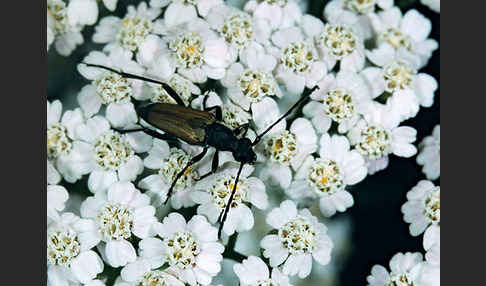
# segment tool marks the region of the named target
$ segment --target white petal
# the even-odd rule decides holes
[[[87,251],[82,253],[71,262],[70,268],[74,276],[82,283],[86,283],[95,278],[96,278],[97,274],[102,273],[104,266],[103,262],[99,256],[93,251]]]
[[[106,244],[105,253],[107,261],[106,261],[110,266],[115,267],[125,266],[128,262],[134,262],[136,259],[136,253],[131,243],[125,240],[121,240],[119,241],[110,241]]]

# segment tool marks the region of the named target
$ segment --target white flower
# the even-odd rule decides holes
[[[67,9],[67,15],[68,21],[71,26],[84,25],[91,25],[95,24],[98,18],[98,6],[95,0],[70,0]]]
[[[368,14],[375,13],[377,7],[383,10],[386,10],[393,7],[394,1],[395,0],[332,0],[325,6],[323,13],[325,18],[331,23],[342,21],[346,21],[347,23],[352,24],[358,29],[365,39],[368,39],[374,36]]]
[[[121,280],[120,278],[115,282],[115,286],[156,286],[160,285],[167,286],[182,286],[186,285],[171,273],[167,271],[157,270],[158,267],[151,263],[151,260],[140,258],[135,261],[136,262],[129,263],[121,269]],[[154,238],[142,240],[139,244],[140,251],[144,252],[146,247],[150,247],[153,242],[163,243],[159,240]]]
[[[207,22],[199,18],[179,26],[169,28],[165,27],[159,32],[163,37],[155,60],[163,64],[159,69],[159,74],[164,74],[167,79],[171,74],[176,71],[181,75],[196,83],[204,83],[208,78],[215,79],[222,79],[225,75],[227,66],[233,61],[230,54],[228,45],[217,33],[211,30]]]
[[[191,286],[202,285],[209,285],[216,274],[220,272],[221,268],[222,254],[224,250],[224,246],[217,241],[217,229],[209,224],[205,217],[198,215],[193,216],[187,223],[183,216],[178,213],[170,213],[163,221],[156,226],[157,233],[163,240],[156,238],[149,238],[143,239],[140,243],[141,253],[141,257],[149,260],[152,264],[152,268],[157,268],[167,263],[169,267],[165,270]]]
[[[48,167],[48,179],[57,183],[59,180],[57,170],[67,182],[73,183],[80,179],[83,175],[89,173],[92,167],[92,163],[90,159],[84,156],[91,151],[91,147],[87,144],[79,140],[75,133],[75,129],[84,122],[83,114],[79,108],[72,111],[70,110],[65,112],[61,120],[62,108],[61,101],[57,100],[51,103],[47,101],[47,145]]]
[[[332,121],[338,122],[338,133],[345,133],[356,124],[361,117],[367,110],[367,106],[371,100],[371,90],[364,77],[354,72],[348,71],[340,71],[335,77],[330,74],[325,77],[318,83],[319,89],[315,91],[311,94],[311,101],[303,107],[303,112],[306,117],[310,118],[318,133],[326,133],[331,126]]]
[[[299,168],[308,156],[317,150],[317,135],[310,121],[304,118],[297,118],[292,123],[288,131],[286,128],[285,120],[282,120],[283,123],[277,125],[268,133],[262,138],[262,143],[257,145],[255,150],[258,156],[258,161],[263,161],[265,164],[260,173],[259,177],[273,185],[280,185],[281,188],[287,189],[292,181],[292,168],[295,172]],[[262,116],[255,116],[255,123],[260,131],[262,131],[281,116],[276,107],[276,103],[270,104],[263,102],[256,107],[259,107],[254,110],[255,114],[261,114]],[[272,112],[272,109],[277,109],[277,112]],[[265,117],[268,116],[268,121]]]
[[[434,246],[429,249],[425,255],[426,261],[423,268],[420,281],[421,285],[428,286],[440,286],[440,241],[434,244]]]
[[[65,213],[61,215],[59,220],[49,225],[47,231],[47,262],[48,268],[47,272],[49,285],[56,286],[67,285],[71,282],[84,284],[88,283],[103,271],[104,266],[103,262],[96,252],[90,250],[98,244],[98,240],[90,234],[95,228],[94,222],[89,219],[81,219],[77,216],[71,213]]]
[[[306,209],[298,211],[294,202],[286,200],[268,214],[266,221],[269,225],[278,230],[278,234],[271,234],[264,237],[259,245],[264,249],[263,255],[270,260],[270,267],[276,267],[283,264],[283,274],[292,276],[298,274],[298,277],[302,279],[306,277],[310,274],[312,266],[312,257],[321,265],[325,265],[330,262],[333,245],[332,241],[326,233],[327,229],[325,225],[321,223]]]
[[[71,3],[66,7],[65,1],[59,0],[47,0],[47,15],[48,37],[48,43],[54,41],[56,50],[60,55],[69,56],[77,46],[83,43],[84,41],[81,31],[83,27],[82,23],[89,23],[93,22],[93,16],[97,17],[98,10],[96,5],[96,10],[90,9],[94,7],[92,5],[88,10],[76,13],[72,13],[72,8],[68,9]],[[79,0],[73,1],[75,6]],[[70,15],[75,18],[72,20],[70,19]],[[88,6],[92,4],[91,2]]]
[[[247,204],[251,204],[259,209],[265,210],[268,205],[268,200],[264,183],[259,179],[255,177],[249,177],[254,168],[246,164],[242,171],[237,185],[235,194],[232,202],[225,222],[223,228],[224,233],[230,236],[235,232],[241,232],[249,230],[253,227],[254,223],[253,213]],[[212,224],[216,223],[220,215],[225,209],[233,190],[238,168],[238,164],[229,164],[221,168],[218,173],[207,177],[198,182],[194,187],[197,191],[191,193],[191,197],[196,203],[200,205],[197,210],[198,214],[205,215]]]
[[[104,5],[108,10],[113,12],[116,8],[116,7],[118,0],[103,0],[103,3]]]
[[[283,84],[290,93],[297,94],[301,94],[305,87],[312,88],[327,74],[326,64],[319,58],[318,52],[314,44],[313,38],[305,34],[300,27],[295,26],[276,31],[272,36],[272,43],[279,49],[272,53],[279,59],[279,64],[275,72],[276,78]]]
[[[361,181],[366,177],[367,171],[363,157],[355,150],[350,150],[350,145],[346,137],[337,135],[331,136],[324,134],[320,140],[320,149],[319,153],[320,157],[316,158],[309,156],[295,175],[295,180],[285,192],[293,199],[299,199],[309,197],[313,199],[319,199],[319,206],[322,214],[328,217],[334,215],[336,211],[343,212],[354,204],[353,196],[345,189],[349,185],[353,185]]]
[[[57,185],[47,185],[47,212],[48,224],[52,220],[60,220],[59,212],[65,209],[65,204],[69,197],[67,190],[63,186]]]
[[[437,242],[440,241],[440,186],[436,186],[431,182],[426,180],[422,180],[406,194],[408,200],[401,208],[405,221],[410,224],[410,235],[417,236],[425,231],[423,240],[424,248],[427,250]]]
[[[273,30],[286,28],[290,27],[299,22],[302,16],[302,11],[298,4],[299,0],[250,0],[245,3],[244,10],[252,14],[255,19],[261,20],[265,20],[268,24]]]
[[[367,56],[371,62],[381,66],[387,63],[385,59],[390,57],[401,58],[406,58],[414,69],[418,70],[426,65],[434,50],[438,49],[438,43],[433,39],[428,39],[431,29],[431,22],[416,10],[409,10],[402,18],[402,13],[399,8],[394,7],[384,11],[369,15],[374,29],[377,35],[377,44],[378,48],[371,51],[367,51]]]
[[[142,189],[147,190],[149,195],[153,197],[155,205],[160,205],[166,200],[169,189],[176,177],[196,154],[189,149],[186,144],[183,145],[184,149],[174,148],[170,148],[167,142],[157,139],[153,139],[153,144],[148,155],[144,160],[144,165],[150,169],[156,170],[157,174],[150,175],[142,179],[137,185]],[[176,209],[183,207],[190,207],[195,204],[190,198],[190,192],[194,189],[194,185],[201,175],[204,175],[207,169],[209,172],[209,165],[205,169],[201,163],[197,163],[190,166],[180,178],[175,185],[170,200],[171,206]]]
[[[88,183],[89,190],[94,193],[105,190],[112,184],[118,181],[134,181],[144,168],[142,160],[136,153],[146,152],[151,147],[151,141],[146,141],[151,138],[144,134],[141,135],[134,133],[122,135],[111,129],[107,120],[101,116],[96,116],[87,120],[85,124],[79,125],[76,129],[77,136],[85,142],[89,143],[90,149],[81,156],[91,159],[92,165],[92,170],[89,176]]]
[[[394,58],[392,48],[390,45],[382,45],[381,51],[390,50],[382,56],[382,62],[376,64],[382,67],[368,67],[360,73],[366,78],[367,82],[372,88],[372,97],[375,98],[386,92],[393,95],[387,100],[387,104],[399,114],[402,121],[416,116],[419,110],[419,106],[430,107],[433,105],[435,92],[438,87],[437,81],[430,75],[423,73],[418,73],[406,59]]]
[[[420,0],[420,1],[423,5],[427,6],[432,10],[438,13],[440,13],[440,0]]]
[[[292,286],[289,281],[288,277],[282,274],[278,268],[272,268],[271,273],[270,272],[267,265],[265,263],[261,258],[255,256],[251,256],[244,260],[243,260],[241,264],[235,264],[233,267],[234,272],[238,277],[242,286],[259,286],[263,285],[286,286]]]
[[[99,68],[93,67],[89,67],[83,64],[78,64],[78,71],[87,79],[92,81],[90,85],[84,86],[77,97],[78,102],[87,117],[90,117],[99,112],[102,105],[106,105],[106,117],[114,127],[122,127],[131,125],[136,123],[138,119],[133,103],[130,98],[143,99],[141,94],[142,90],[143,82],[139,80],[134,80],[125,78],[115,73]],[[132,52],[116,47],[110,51],[109,55],[98,51],[91,52],[83,61],[87,63],[103,65],[134,74],[142,74],[144,69],[131,59]]]
[[[161,8],[166,6],[170,2],[164,14],[164,24],[168,27],[172,27],[186,23],[190,22],[198,18],[198,15],[205,18],[209,15],[208,14],[212,7],[224,4],[222,0],[151,0],[149,4],[153,7]]]
[[[157,221],[155,217],[155,208],[150,205],[150,198],[136,189],[132,183],[128,182],[118,182],[111,185],[107,192],[98,192],[93,196],[87,198],[81,205],[81,215],[86,218],[90,218],[96,223],[95,235],[104,242],[99,248],[108,264],[113,267],[120,267],[136,260],[135,248],[128,240],[132,235],[142,239],[148,237],[152,234],[152,225]]]
[[[417,153],[416,147],[412,144],[416,139],[417,132],[414,128],[407,126],[399,126],[399,116],[391,110],[388,106],[382,105],[374,101],[373,104],[369,105],[369,109],[361,120],[351,129],[347,135],[351,143],[359,153],[361,153],[367,162],[368,173],[371,174],[384,169],[388,166],[388,155],[391,154],[402,157],[409,158]]]
[[[314,39],[316,46],[319,50],[321,58],[326,64],[328,70],[332,70],[338,61],[340,61],[340,70],[348,70],[356,72],[360,71],[364,67],[365,59],[365,52],[363,38],[360,31],[356,28],[357,26],[342,20],[340,17],[338,21],[328,23],[324,25],[320,19],[310,15],[307,15],[302,18],[301,26],[307,37]]]
[[[426,176],[426,178],[430,180],[434,180],[440,177],[440,124],[435,126],[431,135],[424,138],[422,142],[419,144],[419,148],[420,152],[416,159],[418,164],[423,166],[422,171]]]
[[[261,101],[266,97],[276,96],[280,99],[283,95],[275,79],[272,74],[277,62],[273,56],[266,53],[263,46],[255,43],[241,54],[241,62],[233,63],[228,69],[225,77],[221,81],[222,85],[227,88],[227,95],[233,102],[248,111],[252,105]]]
[[[158,17],[161,12],[159,8],[147,7],[146,2],[141,2],[136,9],[133,5],[127,6],[127,12],[123,19],[121,19],[115,16],[108,16],[101,19],[99,23],[95,28],[95,32],[93,36],[93,42],[97,43],[106,44],[111,48],[114,46],[118,46],[130,51],[135,52],[145,40],[154,30],[154,19]]]
[[[422,265],[423,259],[422,254],[418,253],[412,253],[409,252],[405,253],[396,253],[390,261],[390,273],[382,265],[376,265],[371,268],[371,275],[367,276],[368,286],[378,286],[401,285],[421,285],[419,280],[423,264]]]

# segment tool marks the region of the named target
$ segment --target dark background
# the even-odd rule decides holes
[[[400,208],[406,200],[406,193],[420,180],[425,179],[420,166],[416,164],[415,157],[409,158],[401,158],[391,155],[389,167],[385,170],[367,178],[361,183],[351,188],[355,201],[354,206],[341,215],[351,215],[353,220],[352,239],[353,250],[340,274],[339,280],[341,285],[366,285],[366,278],[370,273],[372,266],[376,264],[387,266],[392,256],[398,252],[423,252],[422,241],[422,236],[412,237],[409,233],[408,224],[404,222]],[[48,100],[61,99],[66,109],[73,108],[76,104],[76,96],[80,89],[87,83],[77,71],[75,67],[90,51],[102,49],[103,45],[98,45],[91,42],[91,36],[94,30],[94,26],[87,26],[83,32],[85,43],[77,48],[70,57],[62,57],[55,52],[55,47],[52,45],[48,54],[48,65],[47,86]],[[418,131],[416,145],[426,136],[430,135],[435,125],[440,124],[440,88],[436,92],[434,104],[431,108],[422,108],[416,117],[401,124],[414,127]],[[430,37],[440,42],[440,16],[415,0],[395,0],[397,6],[401,8],[404,13],[410,9],[416,9],[432,21],[432,31]],[[440,51],[436,49],[428,65],[420,71],[431,75],[440,83]],[[309,0],[309,8],[308,13],[321,18],[323,9],[327,1],[317,1]],[[126,5],[140,2],[135,0],[119,0],[116,10],[113,14],[123,17]],[[111,13],[100,4],[100,18]],[[433,183],[440,186],[440,179]]]

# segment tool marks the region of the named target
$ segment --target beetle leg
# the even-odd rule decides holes
[[[217,121],[222,121],[222,110],[221,106],[213,106],[208,108],[207,106],[208,94],[206,94],[203,100],[203,110],[206,111],[210,111],[215,110],[216,114],[215,113]]]
[[[245,137],[247,133],[249,128],[249,124],[247,123],[238,127],[233,131],[235,135],[239,138],[243,138]]]
[[[216,150],[216,151],[213,156],[212,163],[212,167],[211,171],[204,175],[199,178],[199,180],[201,180],[212,174],[216,173],[219,166],[219,151]]]
[[[221,220],[221,223],[218,230],[218,238],[221,238],[221,233],[228,214],[235,194],[236,193],[238,181],[244,165],[245,164],[241,163],[236,177],[232,192],[224,210],[221,213],[219,219],[218,217],[218,221]],[[221,219],[222,216],[222,221]]]
[[[192,158],[184,168],[179,172],[174,180],[171,185],[171,186],[168,191],[166,201],[165,199],[164,205],[168,201],[177,182],[180,178],[186,171],[190,166],[200,161],[205,155],[207,153],[208,147],[204,147],[203,151],[199,154]]]

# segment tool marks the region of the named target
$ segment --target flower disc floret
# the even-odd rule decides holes
[[[125,139],[125,137],[122,137],[119,133],[109,130],[100,136],[97,140],[94,145],[94,154],[96,163],[101,167],[108,171],[116,171],[120,166],[128,161],[129,157],[134,154],[134,150]]]
[[[226,126],[231,127],[229,128],[234,129],[244,124],[248,123],[248,119],[245,115],[243,110],[233,105],[226,104],[222,109],[222,114],[223,122],[224,122]]]
[[[251,18],[248,14],[240,13],[234,13],[229,16],[225,21],[221,29],[221,33],[227,43],[235,45],[239,47],[243,47],[247,46],[250,42],[252,38],[253,34],[253,30]]]
[[[425,201],[425,207],[424,211],[426,216],[430,219],[431,222],[436,224],[440,224],[440,187],[435,187],[435,189]]]
[[[57,123],[50,125],[47,129],[47,150],[48,158],[55,158],[61,155],[68,155],[72,148],[72,141],[67,135],[67,129],[63,126]]]
[[[359,142],[357,143],[356,148],[361,154],[367,157],[372,160],[380,158],[387,155],[391,152],[391,136],[389,131],[380,126],[371,125],[361,131]]]
[[[180,149],[176,148],[171,148],[170,152],[163,160],[162,166],[158,172],[162,179],[166,184],[171,185],[177,176],[178,173],[188,164],[190,160],[190,156]],[[175,185],[174,190],[175,191],[186,188],[192,186],[199,177],[198,173],[191,166],[186,169],[185,173],[181,176]]]
[[[130,238],[132,234],[134,214],[132,209],[127,206],[121,204],[115,203],[108,203],[99,210],[96,220],[98,227],[100,233],[104,241],[119,240],[126,239]]]
[[[172,277],[168,274],[162,271],[158,270],[153,270],[151,271],[146,273],[143,277],[136,285],[137,286],[172,286],[171,281]]]
[[[388,43],[396,49],[400,47],[404,47],[406,49],[410,51],[412,51],[412,42],[411,38],[407,35],[403,33],[398,29],[394,28],[387,28],[386,31],[379,35],[378,40],[379,43],[383,43],[386,42]]]
[[[312,51],[311,45],[305,42],[295,42],[290,44],[283,50],[283,54],[279,62],[287,69],[295,73],[303,73],[309,71],[313,63],[316,59]]]
[[[266,3],[271,5],[275,5],[274,4],[281,6],[279,7],[285,7],[287,3],[287,0],[257,0],[258,3]]]
[[[273,136],[268,139],[265,146],[266,154],[272,162],[288,166],[291,160],[296,156],[297,152],[297,145],[296,134],[286,130],[281,133]]]
[[[188,105],[192,95],[192,93],[185,79],[184,79],[179,76],[173,75],[167,83],[172,89],[174,89],[186,105]],[[152,94],[151,101],[157,103],[166,103],[175,104],[177,103],[161,85],[153,85],[152,88]]]
[[[196,266],[196,262],[197,256],[201,253],[201,249],[198,241],[194,237],[191,233],[185,232],[175,232],[171,238],[166,241],[167,253],[167,257],[170,267],[175,265],[182,269],[192,268]]]
[[[321,196],[326,194],[331,195],[342,189],[344,185],[344,177],[338,165],[335,161],[324,158],[320,158],[315,160],[310,169],[308,176],[308,180],[313,190],[317,195]]]
[[[98,94],[101,98],[104,104],[115,103],[121,103],[129,101],[132,93],[132,86],[130,82],[125,78],[115,73],[111,72],[106,72],[99,78],[94,82],[95,87]]]
[[[248,70],[242,74],[238,80],[238,84],[241,89],[242,94],[250,99],[251,102],[254,103],[261,101],[265,96],[271,96],[276,95],[276,91],[273,79],[271,75],[265,72]]]
[[[390,281],[386,286],[415,286],[414,282],[409,278],[408,274],[404,273],[405,274],[393,275],[391,276]]]
[[[153,30],[153,25],[151,21],[144,18],[134,17],[125,17],[122,22],[121,28],[117,36],[119,41],[123,47],[131,51],[135,51],[146,38]]]
[[[205,50],[202,40],[196,33],[187,33],[179,36],[170,42],[169,47],[173,52],[175,56],[177,63],[178,67],[187,69],[198,68],[202,66],[204,62],[203,54]]]
[[[357,45],[357,38],[352,28],[346,25],[336,24],[327,24],[325,27],[323,32],[317,36],[317,42],[321,45],[328,49],[329,52],[338,59],[341,59],[350,54],[353,53]]]
[[[288,222],[284,225],[278,230],[278,236],[283,246],[288,249],[291,254],[301,254],[312,253],[316,245],[317,239],[316,237],[317,235],[316,231],[313,225],[309,222],[307,218],[300,216]]]
[[[354,115],[355,109],[352,97],[345,89],[339,88],[328,91],[324,98],[323,102],[324,112],[335,121],[339,123],[346,119],[350,118]]]
[[[48,264],[53,265],[59,265],[69,267],[72,260],[77,257],[80,253],[81,248],[76,233],[70,230],[66,229],[58,229],[49,233],[47,239],[47,256]]]
[[[221,210],[225,209],[230,197],[234,187],[235,176],[228,177],[221,177],[210,187],[209,192],[213,200],[214,205],[215,205]],[[236,191],[231,204],[230,208],[235,208],[247,200],[249,190],[244,179],[240,178],[240,179],[236,187]]]
[[[415,74],[408,64],[402,61],[395,61],[384,67],[384,77],[386,85],[386,91],[391,92],[408,89],[412,87],[413,79]]]

